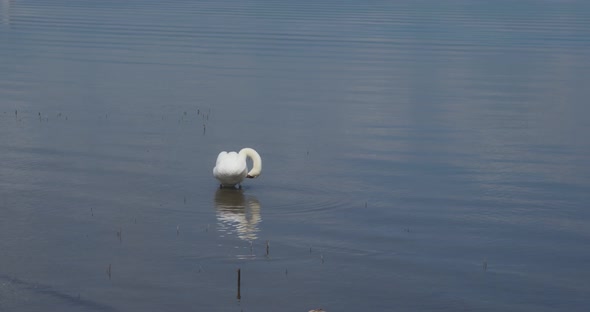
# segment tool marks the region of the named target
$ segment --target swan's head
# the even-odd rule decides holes
[[[252,171],[246,175],[246,178],[248,178],[252,179],[258,177],[260,174],[260,172],[255,172],[253,173]]]

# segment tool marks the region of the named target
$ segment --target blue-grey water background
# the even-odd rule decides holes
[[[319,307],[329,311],[586,311],[590,305],[590,50],[590,3],[586,1],[435,1],[357,1],[209,0],[138,1],[0,0],[0,311],[306,311]],[[263,157],[262,176],[245,182],[242,191],[219,191],[211,171],[219,151],[255,147]],[[236,271],[241,268],[241,299],[237,299]]]

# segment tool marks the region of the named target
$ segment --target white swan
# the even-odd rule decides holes
[[[239,151],[239,153],[222,151],[217,158],[216,165],[213,169],[213,175],[220,183],[220,187],[233,187],[238,184],[241,188],[240,184],[244,178],[255,178],[261,174],[262,164],[260,155],[253,148],[244,148]],[[252,159],[253,166],[252,170],[248,171],[246,160],[247,156]]]

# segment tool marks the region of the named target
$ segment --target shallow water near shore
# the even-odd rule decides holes
[[[0,311],[304,311],[320,307],[328,311],[585,311],[590,304],[590,169],[589,116],[590,80],[590,5],[583,1],[236,1],[38,1],[0,0]],[[241,190],[220,189],[211,172],[218,153],[252,146],[263,156],[262,176],[244,182]],[[241,271],[240,300],[237,296],[237,269]]]

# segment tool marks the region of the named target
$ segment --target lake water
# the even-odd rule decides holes
[[[590,192],[590,3],[586,1],[380,1],[302,1],[0,0],[0,311],[305,311],[319,307],[329,311],[586,311],[590,305]],[[219,151],[254,147],[264,159],[261,177],[245,181],[242,190],[220,190],[211,172]],[[240,299],[237,295],[237,269],[241,271]]]

